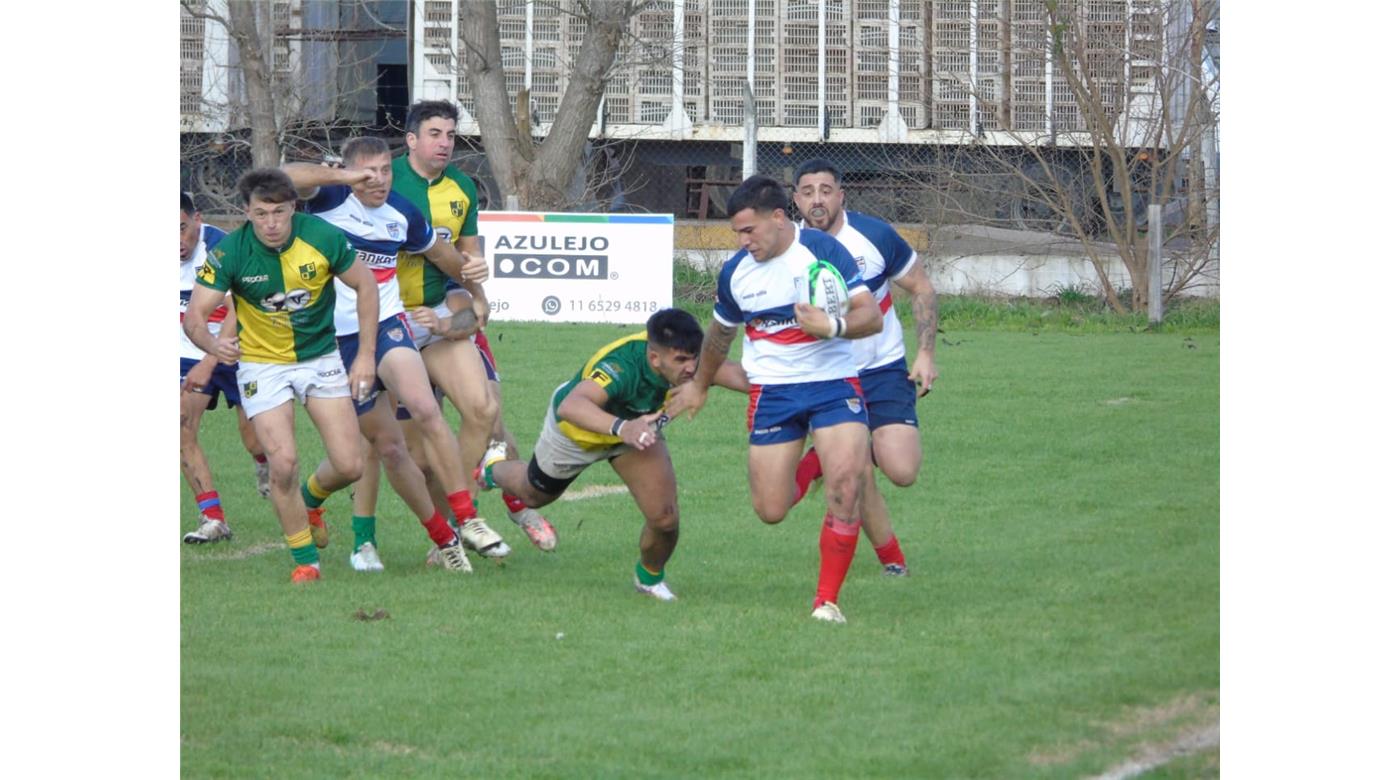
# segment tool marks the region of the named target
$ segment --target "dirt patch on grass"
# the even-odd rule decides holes
[[[1039,748],[1028,755],[1027,760],[1032,766],[1057,766],[1071,763],[1090,751],[1104,750],[1131,757],[1095,776],[1095,780],[1127,780],[1180,758],[1219,748],[1219,714],[1218,691],[1200,691],[1182,695],[1162,704],[1132,708],[1111,721],[1095,724],[1101,736],[1096,739],[1086,739]]]
[[[191,556],[189,560],[198,562],[211,561],[245,560],[260,555],[278,550],[285,549],[285,544],[272,542],[253,545],[245,548],[229,550],[217,553],[212,553],[203,555]]]

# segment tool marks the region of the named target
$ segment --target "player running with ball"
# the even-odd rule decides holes
[[[782,521],[795,499],[795,471],[809,430],[825,471],[827,511],[820,539],[821,562],[812,618],[844,624],[837,600],[858,541],[860,496],[869,459],[867,418],[852,340],[880,332],[882,315],[851,255],[839,242],[819,230],[799,229],[786,217],[787,191],[778,181],[758,175],[745,180],[731,195],[726,208],[742,249],[721,267],[714,312],[694,380],[678,389],[667,406],[668,414],[697,413],[705,404],[709,386],[724,361],[741,324],[746,326],[741,361],[749,382],[749,480],[753,507],[762,521],[772,524]],[[850,295],[847,315],[834,318],[808,302],[809,269],[820,260],[832,264],[842,277]]]

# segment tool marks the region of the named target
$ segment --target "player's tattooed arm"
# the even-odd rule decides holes
[[[916,265],[908,274],[896,281],[897,285],[911,294],[911,305],[916,325],[918,351],[909,375],[910,380],[918,383],[920,387],[919,396],[927,394],[931,385],[938,377],[938,370],[934,360],[938,320],[938,305],[936,292],[922,264],[916,259]]]
[[[683,413],[688,414],[688,419],[692,419],[705,404],[709,388],[726,359],[731,345],[737,333],[737,327],[728,326],[712,319],[705,336],[696,373],[692,380],[683,384],[672,393],[666,405],[666,415],[672,419]]]

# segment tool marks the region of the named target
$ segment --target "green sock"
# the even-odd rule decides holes
[[[664,580],[664,569],[656,573],[652,573],[639,561],[636,565],[635,569],[638,580],[642,585],[651,586],[658,584]]]
[[[486,488],[491,489],[497,488],[498,486],[494,479],[493,471],[495,463],[487,466],[483,471],[483,478]]]
[[[376,519],[373,515],[369,516],[360,516],[356,515],[351,518],[354,534],[354,543],[353,550],[358,550],[364,543],[373,543],[377,548],[377,542],[375,537]]]
[[[314,484],[316,475],[312,474],[302,483],[301,492],[304,503],[307,508],[314,509],[318,508],[328,499],[331,494],[320,487],[318,483]]]
[[[299,565],[307,565],[314,564],[319,562],[319,556],[317,548],[312,544],[309,543],[304,546],[296,547],[291,547],[291,553],[295,563]]]

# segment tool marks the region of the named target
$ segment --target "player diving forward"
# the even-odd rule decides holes
[[[382,138],[362,137],[347,141],[342,152],[344,170],[302,163],[284,166],[300,197],[308,200],[308,209],[342,230],[359,258],[375,274],[380,318],[374,336],[376,377],[369,399],[356,405],[360,429],[388,470],[390,482],[427,530],[449,569],[471,572],[456,533],[432,503],[423,473],[408,454],[407,447],[387,396],[380,397],[378,391],[387,387],[407,407],[426,435],[426,458],[446,488],[450,510],[460,524],[461,538],[481,551],[504,543],[476,516],[456,442],[435,400],[424,364],[412,340],[395,278],[399,251],[420,251],[455,274],[465,271],[479,282],[488,272],[479,257],[468,265],[451,245],[440,241],[417,208],[391,191],[391,154]],[[357,294],[339,287],[334,323],[342,357],[352,362],[358,354],[360,325],[351,315]],[[325,461],[303,485],[303,498],[313,518],[329,494],[350,484],[334,481],[334,469]],[[360,571],[382,571],[373,526],[358,524],[350,564]]]
[[[478,483],[485,489],[499,487],[520,497],[528,506],[539,507],[554,502],[588,466],[606,459],[628,487],[644,518],[634,579],[635,590],[663,601],[676,600],[665,580],[665,566],[673,554],[680,534],[676,477],[661,427],[666,419],[661,409],[671,389],[692,380],[703,336],[696,318],[681,309],[663,309],[650,317],[645,330],[613,341],[595,352],[573,376],[554,391],[530,462],[507,460],[505,443],[497,441],[488,449],[477,472]],[[718,380],[737,390],[746,383],[739,365],[729,362],[718,368]]]
[[[181,389],[181,471],[199,506],[201,521],[199,527],[183,536],[184,543],[198,544],[230,539],[231,535],[218,492],[214,488],[210,466],[197,438],[203,412],[215,409],[221,392],[227,404],[237,409],[239,433],[244,447],[254,459],[258,493],[266,498],[270,493],[267,460],[239,401],[235,365],[224,364],[195,346],[182,330],[180,335]],[[212,225],[204,225],[190,195],[182,192],[180,222],[180,289],[182,321],[192,293],[196,275],[204,266],[208,251],[226,234]],[[224,303],[209,316],[208,328],[216,338],[225,326],[231,334],[236,332],[236,318]]]

